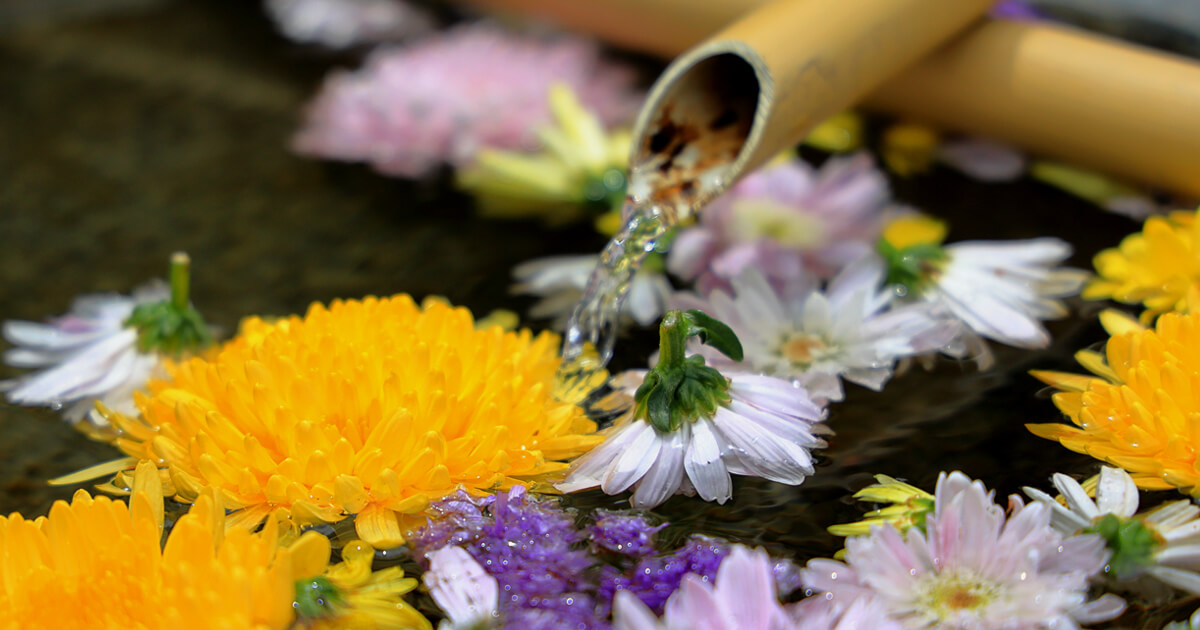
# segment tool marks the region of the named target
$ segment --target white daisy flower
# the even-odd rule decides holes
[[[430,567],[422,578],[432,597],[446,615],[446,619],[439,624],[439,630],[471,629],[475,630],[492,626],[497,614],[499,588],[497,580],[485,571],[465,549],[455,546],[447,546],[432,552],[428,556]]]
[[[1078,294],[1090,274],[1086,271],[1056,267],[1073,253],[1070,244],[1055,238],[1043,238],[1015,241],[970,241],[941,246],[946,227],[934,219],[917,215],[897,218],[885,230],[879,247],[889,265],[889,280],[897,285],[897,290],[909,297],[944,306],[976,334],[1009,345],[1026,348],[1042,348],[1049,344],[1051,337],[1040,321],[1065,317],[1069,312],[1060,299]]]
[[[512,287],[513,293],[534,295],[541,298],[530,310],[530,316],[537,318],[553,318],[552,328],[563,330],[572,311],[584,292],[589,278],[599,259],[595,254],[574,256],[559,256],[535,259],[521,264],[512,270],[517,283]],[[622,308],[622,316],[644,327],[654,323],[663,312],[673,289],[663,272],[642,268],[636,274]]]
[[[599,487],[607,494],[617,494],[634,487],[632,506],[644,509],[655,507],[676,493],[699,494],[704,500],[725,503],[732,495],[731,474],[762,477],[783,484],[798,485],[814,472],[810,450],[827,445],[818,435],[830,433],[822,423],[826,411],[814,403],[803,389],[788,381],[767,376],[736,373],[729,376],[728,402],[718,407],[712,415],[698,417],[666,433],[631,413],[610,430],[606,441],[576,461],[566,480],[556,486],[564,493]],[[614,382],[628,386],[631,394],[646,372],[639,371],[623,374]]]
[[[95,409],[97,401],[118,412],[134,415],[138,413],[133,401],[133,392],[144,387],[159,365],[158,354],[138,351],[138,330],[125,324],[137,306],[164,300],[169,294],[165,283],[158,282],[142,287],[131,296],[116,294],[101,294],[81,296],[74,301],[69,313],[45,323],[11,320],[3,323],[3,337],[15,347],[4,352],[4,362],[13,367],[39,369],[34,373],[0,383],[9,403],[30,406],[43,406],[60,410],[67,421],[78,422],[86,417],[98,426],[108,423]]]
[[[1200,508],[1187,499],[1165,503],[1142,515],[1138,515],[1139,495],[1137,486],[1130,475],[1122,469],[1104,466],[1096,483],[1094,501],[1081,484],[1066,475],[1054,474],[1053,483],[1065,499],[1065,506],[1046,493],[1031,487],[1023,488],[1027,495],[1053,510],[1053,524],[1058,531],[1070,535],[1085,530],[1104,534],[1115,525],[1123,525],[1123,531],[1111,533],[1121,536],[1121,545],[1113,559],[1114,572],[1118,579],[1147,574],[1171,586],[1200,596]],[[1100,522],[1106,515],[1114,518],[1112,525],[1105,529]],[[1123,558],[1131,558],[1129,565],[1122,563]]]
[[[891,377],[897,360],[939,351],[958,335],[959,325],[949,314],[930,303],[893,305],[894,293],[884,288],[885,268],[882,260],[871,254],[845,267],[830,283],[824,294],[810,286],[808,291],[785,290],[783,298],[757,269],[748,269],[733,281],[733,295],[717,289],[705,301],[687,295],[676,298],[676,305],[698,308],[727,323],[740,338],[746,355],[739,368],[794,380],[804,386],[814,398],[838,401],[844,397],[841,378],[878,391]],[[704,348],[705,357],[718,367],[734,365]]]
[[[160,281],[140,288],[131,296],[109,294],[84,296],[76,299],[70,312],[47,323],[8,321],[3,324],[3,337],[15,346],[4,353],[4,362],[13,367],[41,369],[33,374],[0,382],[0,389],[10,403],[33,406],[44,406],[61,411],[67,420],[77,423],[86,417],[96,426],[105,426],[107,421],[97,409],[97,403],[130,416],[138,413],[133,396],[159,369],[161,353],[177,355],[195,350],[211,343],[211,336],[201,317],[188,302],[190,259],[183,252],[171,256],[170,287]]]

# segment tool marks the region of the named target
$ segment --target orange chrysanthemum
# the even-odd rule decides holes
[[[469,311],[430,300],[422,307],[403,295],[312,306],[304,318],[295,317],[270,323],[254,318],[210,360],[196,358],[170,368],[170,380],[150,383],[151,395],[138,397],[139,419],[110,412],[110,420],[124,433],[115,442],[129,456],[155,462],[169,470],[173,489],[182,500],[191,500],[207,487],[220,491],[227,505],[241,510],[240,522],[258,522],[273,512],[298,524],[337,521],[353,513],[360,538],[380,548],[401,544],[408,516],[422,512],[430,501],[462,488],[478,492],[549,479],[567,466],[561,461],[586,451],[602,439],[578,406],[556,400],[550,390],[560,361],[555,335],[507,332],[498,327],[477,331]]]
[[[1074,426],[1056,423],[1026,425],[1036,435],[1058,441],[1075,452],[1085,453],[1128,471],[1141,488],[1154,490],[1173,488],[1200,497],[1200,460],[1196,459],[1200,442],[1200,314],[1167,314],[1158,319],[1155,329],[1145,330],[1130,319],[1124,319],[1109,312],[1104,315],[1106,328],[1112,333],[1104,356],[1086,351],[1076,356],[1095,376],[1034,371],[1033,375],[1062,391],[1053,396],[1054,403],[1068,416]]]
[[[1200,221],[1195,221],[1197,212],[1177,211],[1166,217],[1151,217],[1145,222],[1142,232],[1127,236],[1118,247],[1102,251],[1093,259],[1098,275],[1081,292],[1085,299],[1113,299],[1120,302],[1132,304],[1143,303],[1146,309],[1141,318],[1144,323],[1148,323],[1161,313],[1174,311],[1183,312],[1188,310],[1189,300],[1194,303],[1200,295]]]
[[[295,618],[292,608],[294,581],[290,550],[277,546],[277,527],[271,524],[257,535],[238,528],[223,535],[224,513],[215,509],[210,497],[200,497],[189,513],[178,521],[160,552],[162,504],[138,492],[131,499],[131,508],[121,501],[102,496],[93,498],[81,489],[69,504],[57,501],[47,516],[29,522],[16,513],[0,520],[0,555],[4,564],[0,576],[0,603],[5,628],[103,629],[285,629]]]

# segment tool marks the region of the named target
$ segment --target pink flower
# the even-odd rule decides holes
[[[1103,568],[1109,556],[1099,535],[1082,535],[1065,538],[1050,526],[1050,510],[1040,503],[1027,506],[1016,496],[1011,497],[1009,517],[980,483],[957,472],[939,476],[934,512],[927,517],[926,529],[910,528],[904,538],[891,524],[872,529],[869,536],[846,539],[846,564],[826,559],[812,560],[803,574],[806,586],[826,593],[827,599],[847,605],[861,598],[878,598],[890,616],[910,628],[954,628],[1024,630],[1043,628],[1078,628],[1077,622],[1099,621],[1120,614],[1122,608],[1113,597],[1086,603],[1088,579]]]
[[[883,213],[890,197],[886,178],[875,168],[870,155],[860,154],[845,158],[833,158],[817,171],[799,159],[768,168],[746,178],[702,212],[698,225],[682,231],[674,242],[668,258],[668,270],[686,280],[695,280],[701,295],[725,287],[747,267],[760,268],[777,288],[804,275],[806,270],[823,278],[831,277],[844,265],[871,251],[881,232]]]
[[[633,74],[626,68],[603,61],[592,42],[572,37],[540,38],[515,34],[485,23],[462,26],[409,47],[381,49],[369,57],[361,71],[333,73],[309,109],[307,123],[294,139],[294,149],[303,154],[340,160],[368,162],[384,174],[419,178],[446,162],[458,166],[468,163],[479,148],[534,149],[535,128],[551,119],[546,91],[553,83],[563,83],[572,88],[583,103],[609,125],[627,118],[636,106],[639,96],[631,88]]]
[[[614,601],[614,630],[787,630],[796,626],[787,611],[776,599],[772,562],[764,551],[735,546],[730,554],[721,564],[713,585],[692,574],[685,576],[679,588],[667,602],[661,621],[635,595],[623,590],[617,592]]]
[[[888,617],[887,610],[878,598],[859,598],[847,604],[822,596],[814,596],[788,608],[795,622],[794,630],[905,630],[900,623]]]

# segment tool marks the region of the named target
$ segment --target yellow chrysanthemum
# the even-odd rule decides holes
[[[1194,303],[1200,290],[1200,221],[1196,221],[1196,212],[1178,211],[1166,217],[1152,217],[1145,222],[1142,232],[1127,236],[1117,248],[1104,250],[1095,257],[1094,264],[1099,276],[1087,285],[1081,293],[1085,299],[1113,299],[1120,302],[1132,304],[1143,303],[1146,309],[1141,320],[1147,324],[1160,314],[1173,311],[1184,312],[1188,311],[1189,293]]]
[[[148,630],[227,629],[284,629],[292,625],[294,581],[289,550],[277,546],[275,525],[271,524],[257,535],[240,528],[223,533],[224,515],[208,496],[198,498],[191,511],[176,523],[164,548],[160,549],[162,503],[160,497],[156,509],[148,495],[135,492],[129,509],[125,503],[102,496],[93,498],[81,489],[69,504],[57,501],[47,516],[30,522],[15,513],[0,521],[0,557],[4,558],[0,578],[0,610],[4,610],[4,628]]]
[[[924,173],[930,170],[935,159],[940,140],[938,133],[929,127],[914,123],[903,123],[890,126],[884,133],[881,142],[881,153],[885,164],[892,172],[904,177]]]
[[[360,538],[380,548],[402,544],[407,515],[419,514],[430,502],[462,487],[477,492],[542,481],[566,468],[562,461],[586,451],[600,441],[593,424],[576,405],[556,400],[550,392],[559,362],[556,335],[505,331],[498,327],[477,331],[469,311],[432,300],[421,307],[403,295],[312,306],[304,318],[294,317],[269,323],[253,318],[212,360],[194,359],[171,368],[171,379],[151,383],[149,396],[138,396],[140,419],[109,412],[110,419],[124,433],[115,443],[129,456],[153,461],[169,470],[174,492],[188,502],[206,488],[218,489],[240,523],[256,523],[272,513],[298,524],[333,522],[353,513]]]
[[[1140,488],[1155,490],[1173,488],[1200,497],[1200,463],[1195,454],[1200,445],[1200,314],[1167,314],[1158,319],[1155,329],[1143,329],[1129,318],[1109,312],[1103,320],[1113,336],[1109,339],[1104,356],[1087,351],[1076,354],[1081,364],[1097,376],[1033,371],[1035,377],[1061,390],[1053,396],[1054,403],[1066,414],[1074,426],[1059,423],[1026,425],[1035,435],[1058,441],[1073,451],[1085,453],[1128,471]]]

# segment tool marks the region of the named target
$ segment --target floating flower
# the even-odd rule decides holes
[[[869,534],[872,527],[888,523],[902,533],[914,526],[924,531],[926,518],[933,510],[935,503],[934,496],[916,487],[885,475],[875,475],[877,484],[870,485],[855,493],[853,497],[859,501],[878,503],[891,503],[888,507],[880,508],[867,513],[862,521],[854,523],[830,526],[827,531],[838,536],[864,536]]]
[[[637,95],[631,88],[632,72],[601,60],[597,48],[588,41],[563,35],[552,39],[518,35],[492,25],[479,23],[459,27],[409,47],[385,49],[372,53],[361,71],[334,73],[309,109],[307,122],[292,144],[302,154],[340,160],[368,162],[383,174],[407,177],[422,177],[446,162],[458,167],[468,164],[480,149],[487,147],[515,150],[536,148],[535,129],[550,120],[546,91],[556,82],[569,86],[606,125],[624,121],[636,106]]]
[[[491,584],[471,568],[462,554],[442,558],[447,549],[462,549],[495,583],[497,592],[504,594],[495,601],[494,627],[515,629],[606,628],[613,597],[618,590],[632,594],[657,612],[689,573],[711,582],[730,547],[729,543],[694,534],[680,549],[665,552],[653,535],[666,524],[654,525],[643,515],[597,510],[594,523],[580,528],[576,514],[553,499],[537,499],[518,486],[491,496],[476,498],[460,493],[433,503],[428,523],[410,536],[416,558],[435,573],[429,588],[454,625],[476,616],[469,608],[481,611],[492,603]],[[779,560],[772,568],[779,583],[794,585],[792,564]],[[469,584],[451,579],[455,575],[470,576]]]
[[[700,334],[706,342],[736,359],[741,357],[736,338],[726,326],[696,311],[668,311],[660,327],[660,352],[658,364],[642,378],[635,372],[619,380],[638,383],[635,407],[610,430],[604,443],[575,462],[566,480],[556,486],[567,493],[598,487],[608,494],[617,494],[634,487],[631,504],[642,509],[654,507],[676,493],[698,494],[705,500],[723,503],[732,496],[731,474],[752,475],[795,486],[813,473],[811,449],[826,446],[817,435],[828,431],[820,423],[826,412],[811,400],[805,390],[784,379],[734,372],[728,378],[709,366],[697,355],[684,359],[685,338]]]
[[[846,563],[821,559],[811,561],[804,573],[806,585],[848,605],[860,598],[878,598],[890,616],[910,628],[1077,628],[1076,622],[1092,622],[1114,617],[1124,608],[1111,596],[1086,604],[1088,578],[1104,568],[1108,556],[1100,536],[1088,535],[1065,538],[1050,526],[1050,510],[1038,502],[1025,506],[1018,497],[1011,497],[1008,518],[982,485],[957,472],[939,476],[933,513],[927,517],[925,530],[910,527],[905,538],[889,523],[872,529],[869,536],[846,539]]]
[[[433,500],[464,486],[474,493],[506,487],[518,481],[546,481],[567,467],[558,461],[578,455],[599,441],[594,425],[576,405],[555,400],[550,392],[558,365],[557,336],[475,328],[470,312],[431,300],[421,307],[406,295],[313,305],[304,318],[292,317],[269,323],[253,318],[243,323],[242,332],[210,360],[193,359],[172,368],[170,380],[151,382],[151,395],[139,398],[140,418],[110,412],[110,419],[124,433],[115,443],[132,458],[155,461],[168,470],[180,499],[191,500],[204,488],[217,488],[245,522],[258,522],[274,511],[298,524],[338,521],[352,513],[361,539],[375,546],[391,548],[403,542],[401,518],[419,513]]]
[[[552,318],[552,327],[557,330],[565,329],[569,316],[584,293],[591,274],[599,262],[599,255],[579,255],[575,256],[557,256],[535,259],[522,263],[513,269],[513,275],[517,282],[512,288],[513,292],[537,296],[541,299],[532,306],[528,314],[534,318]],[[664,311],[673,289],[661,268],[661,259],[652,253],[644,265],[635,273],[627,296],[621,307],[621,317],[646,327],[656,321]]]
[[[294,577],[292,552],[277,545],[277,528],[272,521],[258,535],[237,527],[224,532],[223,514],[210,496],[199,497],[189,513],[175,523],[164,547],[160,547],[163,510],[161,495],[152,490],[134,493],[130,505],[101,496],[94,498],[79,490],[70,503],[56,501],[48,516],[30,522],[14,512],[0,524],[0,553],[5,559],[5,569],[0,576],[0,607],[11,627],[70,629],[172,628],[177,629],[225,627],[262,629],[290,627],[293,620]],[[158,481],[152,469],[141,478]]]
[[[879,391],[893,373],[893,367],[898,360],[939,351],[958,335],[957,323],[934,303],[893,304],[895,293],[884,286],[885,269],[881,260],[871,254],[845,267],[822,294],[809,282],[806,288],[786,289],[781,296],[757,269],[747,269],[732,283],[732,295],[717,289],[705,300],[686,295],[676,299],[674,305],[700,309],[729,324],[742,342],[746,355],[740,364],[730,362],[709,349],[695,348],[718,367],[728,367],[763,373],[800,383],[814,398],[837,401],[844,397],[842,379]]]
[[[473,629],[488,626],[497,614],[498,598],[498,585],[496,579],[491,576],[461,547],[449,546],[431,552],[428,556],[430,566],[422,578],[438,606],[446,613],[447,619],[438,627],[443,629],[452,628]]]
[[[812,272],[823,278],[831,277],[843,266],[861,257],[878,237],[889,198],[887,179],[876,169],[869,154],[833,158],[817,171],[798,159],[767,168],[744,179],[704,210],[696,226],[681,230],[671,246],[667,262],[669,272],[695,283],[702,296],[717,288],[728,288],[730,281],[748,267],[759,268],[778,289],[796,278]]]
[[[1070,419],[1071,425],[1058,423],[1026,425],[1035,435],[1057,441],[1070,450],[1087,454],[1128,471],[1139,487],[1152,490],[1175,488],[1195,496],[1200,492],[1195,450],[1200,443],[1192,418],[1200,409],[1200,403],[1193,394],[1200,367],[1200,315],[1167,314],[1159,318],[1154,329],[1144,331],[1132,325],[1108,339],[1104,355],[1083,352],[1076,356],[1095,376],[1037,371],[1033,375],[1061,391],[1053,396],[1054,404]],[[1109,317],[1109,325],[1121,325],[1121,320]]]
[[[777,598],[770,558],[764,551],[735,546],[721,564],[714,581],[703,580],[694,574],[685,576],[678,590],[667,602],[663,619],[659,620],[650,609],[635,596],[625,591],[618,591],[614,601],[614,630],[658,630],[692,628],[704,628],[714,630],[787,630],[796,626]]]
[[[433,28],[433,20],[427,12],[403,0],[266,0],[264,7],[284,35],[298,42],[324,45],[331,48],[339,48],[398,40],[428,32]]]
[[[1064,317],[1068,311],[1059,299],[1076,294],[1089,274],[1080,270],[1054,267],[1071,255],[1071,245],[1054,237],[1015,241],[967,241],[944,246],[945,226],[930,217],[909,216],[896,219],[885,230],[878,248],[888,262],[888,280],[906,296],[943,305],[976,334],[1010,345],[1027,348],[1045,348],[1051,338],[1039,321]]]
[[[543,150],[536,155],[492,149],[482,149],[472,164],[458,173],[458,186],[475,195],[483,216],[507,218],[535,217],[550,225],[561,225],[587,216],[598,217],[607,213],[618,213],[625,196],[625,175],[631,143],[628,131],[608,134],[596,116],[581,106],[571,89],[561,84],[550,87],[549,100],[556,125],[539,127],[537,134]]]
[[[1200,595],[1200,509],[1188,499],[1166,503],[1143,515],[1136,516],[1139,501],[1138,488],[1128,473],[1121,469],[1104,466],[1094,486],[1096,500],[1091,499],[1083,486],[1066,475],[1054,474],[1053,483],[1065,499],[1065,506],[1044,492],[1028,487],[1024,488],[1025,493],[1052,510],[1052,523],[1061,534],[1072,535],[1082,532],[1099,534],[1107,541],[1112,557],[1110,561],[1111,574],[1120,580],[1135,577],[1144,573],[1195,595]]]
[[[5,351],[4,360],[9,366],[42,370],[14,380],[0,381],[0,389],[10,403],[60,409],[67,420],[76,424],[86,417],[94,426],[108,423],[96,410],[97,402],[123,413],[135,413],[134,392],[143,389],[151,377],[160,371],[161,354],[173,355],[198,350],[211,342],[207,328],[188,301],[188,258],[177,253],[172,259],[171,288],[161,283],[152,283],[135,291],[131,296],[104,294],[83,296],[75,300],[69,313],[44,324],[24,321],[6,321],[3,327],[3,338],[18,347]]]
[[[296,609],[306,630],[431,630],[430,622],[400,597],[417,588],[418,581],[405,575],[402,569],[394,566],[372,572],[376,549],[361,541],[354,541],[341,548],[342,563],[322,568],[329,563],[330,549],[329,540],[316,532],[307,532],[289,548],[298,559],[293,571],[296,582]]]
[[[1196,221],[1196,212],[1177,211],[1166,217],[1152,217],[1146,220],[1142,232],[1127,236],[1117,248],[1104,250],[1095,257],[1094,262],[1098,276],[1085,287],[1082,296],[1087,299],[1110,299],[1129,304],[1142,303],[1146,308],[1141,317],[1143,323],[1149,323],[1158,315],[1173,311],[1182,312],[1187,310],[1189,294],[1195,300],[1200,284],[1200,222]]]

